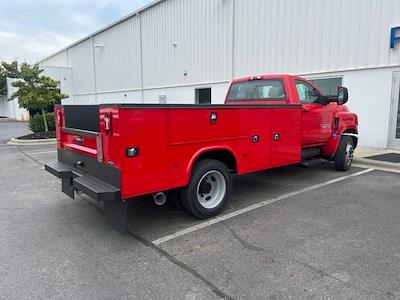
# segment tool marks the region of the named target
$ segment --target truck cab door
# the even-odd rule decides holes
[[[295,80],[296,89],[298,94],[298,97],[302,105],[302,143],[303,147],[320,145],[326,142],[330,137],[332,133],[333,115],[335,104],[324,105],[318,102],[322,96],[313,86],[306,82],[301,80]]]

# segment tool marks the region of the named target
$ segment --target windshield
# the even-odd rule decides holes
[[[233,83],[230,88],[227,99],[228,101],[253,100],[281,100],[285,99],[285,94],[282,81],[278,79],[274,79],[272,80],[256,80],[241,82]]]

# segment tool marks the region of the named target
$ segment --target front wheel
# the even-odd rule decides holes
[[[201,161],[194,167],[190,181],[188,186],[184,187],[181,191],[181,202],[186,211],[190,214],[198,218],[203,219],[217,215],[223,208],[229,195],[232,185],[232,180],[231,175],[226,165],[216,160],[206,159]]]
[[[353,161],[354,149],[354,142],[352,138],[348,136],[343,136],[338,147],[337,152],[336,152],[334,161],[336,169],[340,171],[345,171],[349,170]]]

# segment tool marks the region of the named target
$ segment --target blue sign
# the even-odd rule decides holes
[[[395,48],[395,44],[396,42],[400,42],[400,26],[396,27],[391,28],[390,44],[390,48],[393,49]]]

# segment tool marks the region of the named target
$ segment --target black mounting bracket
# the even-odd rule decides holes
[[[126,234],[128,229],[128,202],[121,199],[117,199],[112,201],[104,201],[104,215],[107,223],[115,229],[123,234]]]

